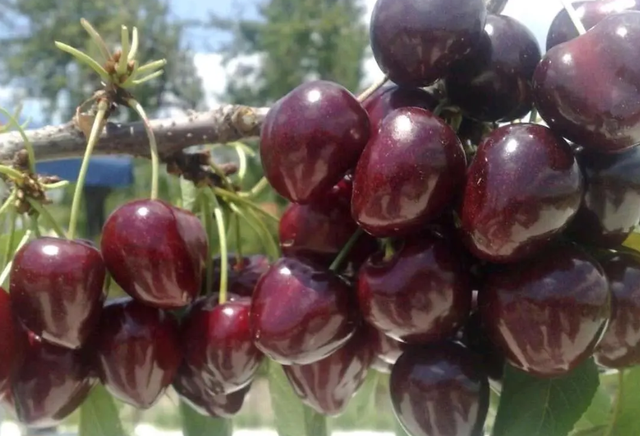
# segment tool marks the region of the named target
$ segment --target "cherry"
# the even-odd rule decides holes
[[[376,358],[391,365],[395,363],[402,353],[408,346],[408,344],[397,340],[390,337],[375,328],[371,327],[370,346],[372,349]]]
[[[352,300],[352,291],[347,284],[330,271],[300,261],[294,258],[281,258],[272,265],[270,269],[260,280],[254,292],[251,311],[252,328],[255,345],[270,358],[282,364],[308,364],[325,358],[342,346],[354,333],[358,321]]]
[[[503,354],[491,341],[485,331],[479,311],[474,311],[470,316],[462,331],[462,338],[461,342],[480,357],[485,371],[490,379],[497,381],[501,381],[504,373],[505,358]]]
[[[153,405],[171,383],[183,356],[180,341],[177,321],[174,317],[157,308],[150,307],[130,298],[122,298],[108,301],[103,310],[103,315],[95,339],[98,370],[101,381],[113,396],[140,409],[147,409]]]
[[[585,177],[586,187],[582,204],[577,214],[568,227],[568,233],[576,240],[583,243],[608,248],[614,248],[622,244],[640,220],[640,148],[635,147],[627,151],[614,154],[584,151],[577,156]]]
[[[262,126],[260,146],[260,153],[265,176],[277,193],[294,202],[304,203],[331,190],[356,163],[370,136],[370,124],[365,110],[353,95],[343,87],[334,83],[320,80],[302,84],[283,97],[270,110]]]
[[[529,113],[533,103],[530,83],[536,67],[542,56],[535,35],[525,26],[511,17],[499,15],[488,15],[482,36],[470,54],[456,63],[445,81],[447,93],[451,103],[460,107],[467,116],[483,121],[511,121],[522,117]]]
[[[452,63],[467,54],[481,35],[486,16],[485,4],[483,0],[378,0],[373,10],[370,25],[370,39],[374,57],[382,71],[395,83],[408,86],[422,86],[429,85],[446,75]]]
[[[623,368],[640,365],[640,258],[635,254],[620,253],[602,263],[612,294],[612,316],[604,336],[596,348],[595,357],[597,363],[603,366],[611,368]]]
[[[305,365],[291,365],[283,366],[284,371],[295,392],[302,400],[306,404],[321,414],[328,416],[336,416],[344,412],[350,400],[364,382],[373,359],[374,355],[369,343],[369,327],[363,326],[338,350],[324,359]]]
[[[458,251],[447,239],[428,235],[421,235],[421,237],[408,240],[390,257],[386,257],[381,251],[375,254],[360,269],[358,280],[358,295],[361,310],[366,321],[393,339],[413,343],[425,343],[446,339],[465,323],[470,311],[472,294],[468,272],[459,260]]]
[[[16,342],[16,333],[13,322],[13,317],[10,302],[10,297],[4,289],[0,286],[0,395],[8,389],[9,385],[9,378],[11,374],[18,350],[18,345]]]
[[[414,436],[474,436],[482,433],[482,429],[487,415],[489,403],[489,385],[487,377],[478,366],[473,353],[461,345],[451,342],[433,344],[422,348],[413,348],[404,353],[393,367],[390,378],[391,399],[396,416],[407,432]]]
[[[461,143],[452,129],[432,113],[420,108],[410,107],[395,110],[387,116],[363,152],[355,171],[352,202],[352,216],[365,231],[376,237],[402,236],[414,232],[443,213],[453,200],[452,194],[464,183],[466,159]]]
[[[238,390],[251,383],[263,357],[262,353],[254,346],[250,326],[250,318],[251,298],[229,295],[229,301],[218,305],[218,295],[213,293],[210,297],[197,299],[182,322],[181,339],[184,346],[184,358],[183,363],[195,372],[199,373],[211,394],[227,394]]]
[[[487,335],[503,351],[508,362],[513,366],[540,377],[551,377],[565,374],[591,356],[606,327],[610,314],[610,293],[602,267],[593,259],[577,246],[566,244],[556,244],[526,262],[503,266],[488,273],[483,288],[479,294],[479,307]]]
[[[160,200],[143,199],[129,202],[116,209],[107,219],[103,229],[101,248],[108,270],[115,281],[125,292],[145,304],[161,308],[175,308],[187,305],[197,296],[201,288],[202,272],[205,268],[208,246],[206,233],[200,221],[194,214]]]
[[[585,148],[605,152],[617,152],[640,144],[640,91],[636,86],[640,81],[640,65],[635,61],[640,55],[640,47],[635,43],[640,37],[640,12],[630,11],[608,16],[585,34],[553,48],[546,53],[536,69],[533,79],[534,100],[540,115],[554,132]]]
[[[404,107],[417,107],[432,111],[438,106],[438,99],[430,93],[420,88],[407,87],[392,85],[383,87],[374,93],[370,98],[363,102],[363,106],[368,113],[371,125],[371,137],[375,134],[385,117],[394,110]]]
[[[577,15],[587,30],[594,26],[607,16],[627,10],[639,10],[640,4],[637,0],[599,0],[597,1],[583,1],[573,3]],[[579,36],[578,32],[565,9],[561,9],[555,17],[551,24],[547,35],[546,44],[547,51],[556,46]]]
[[[99,319],[103,303],[106,297],[103,287],[106,274],[106,269],[100,252],[93,246],[83,241],[74,241],[50,237],[42,237],[28,242],[15,254],[10,275],[10,297],[13,314],[25,327],[52,344],[72,349],[81,347],[85,343]]]
[[[269,268],[269,260],[265,255],[259,254],[245,255],[238,261],[236,254],[232,253],[228,255],[228,271],[227,286],[228,292],[239,296],[250,297],[259,279]],[[219,255],[213,258],[212,266],[213,270],[213,280],[210,292],[219,292],[219,283],[221,263],[221,259]]]
[[[17,365],[11,377],[11,395],[9,400],[13,403],[18,421],[33,427],[47,426],[60,421],[75,410],[84,400],[95,383],[95,379],[91,375],[91,369],[86,350],[80,349],[73,350],[52,345],[44,341],[33,333],[21,329],[18,334],[20,360],[21,364]]]
[[[482,259],[494,262],[508,262],[520,260],[538,251],[563,230],[576,213],[580,204],[583,191],[583,181],[579,167],[568,144],[549,129],[540,125],[521,123],[500,127],[484,138],[468,171],[460,217],[464,239],[472,253]]]

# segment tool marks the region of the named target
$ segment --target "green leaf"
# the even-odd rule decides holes
[[[606,428],[607,424],[609,420],[612,406],[611,401],[611,397],[606,391],[601,382],[600,386],[596,392],[589,407],[576,424],[574,428],[574,436],[590,434],[586,431],[595,431],[596,428]]]
[[[83,404],[80,409],[80,420],[78,432],[79,436],[121,436],[126,434],[121,423],[118,410],[114,401],[111,396],[102,385],[98,384],[92,390],[90,394]]]
[[[359,389],[351,400],[348,408],[354,411],[357,421],[360,422],[371,415],[371,410],[375,404],[375,392],[378,385],[379,377],[379,373],[374,370],[369,370],[366,378],[363,384]]]
[[[233,421],[229,419],[214,418],[202,415],[193,409],[183,401],[180,401],[180,411],[182,423],[182,429],[184,436],[231,436],[233,433]]]
[[[618,389],[617,397],[612,418],[612,422],[608,436],[635,436],[640,435],[640,367],[636,367],[625,371],[621,374]]]
[[[599,384],[597,368],[593,360],[588,360],[567,375],[551,379],[541,379],[506,365],[500,404],[493,430],[492,436],[567,436],[591,403]]]
[[[185,209],[193,212],[195,206],[198,193],[197,189],[193,182],[180,177],[181,201],[181,207]]]
[[[274,416],[275,425],[279,436],[327,436],[327,423],[326,418],[302,403],[293,390],[282,368],[278,363],[271,361],[269,364],[269,388]]]

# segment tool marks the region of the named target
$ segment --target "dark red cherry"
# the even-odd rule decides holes
[[[340,85],[326,81],[312,81],[300,85],[282,98],[270,110],[262,126],[260,146],[260,154],[265,176],[273,188],[282,196],[294,202],[305,203],[330,191],[356,163],[370,136],[370,125],[366,111],[352,94]]]
[[[98,370],[101,381],[113,396],[140,409],[146,409],[152,406],[170,385],[183,357],[177,322],[173,316],[160,309],[147,306],[128,297],[109,301],[105,306],[95,340]]]
[[[510,364],[525,371],[541,377],[559,376],[567,373],[591,356],[605,329],[610,315],[610,292],[602,267],[582,250],[573,245],[554,245],[537,256],[525,262],[503,266],[488,273],[483,288],[479,293],[479,308],[486,331],[492,342],[501,348]]]
[[[423,86],[428,85],[445,76],[452,63],[468,53],[481,35],[486,16],[485,2],[481,0],[378,0],[373,10],[370,26],[370,37],[372,50],[379,67],[396,84],[410,86]]]
[[[251,298],[229,295],[229,300],[222,304],[218,304],[218,293],[210,296],[197,300],[183,320],[181,332],[181,341],[184,347],[184,356],[183,365],[200,374],[208,390],[213,394],[222,394],[234,392],[251,383],[264,355],[254,346],[250,325]]]
[[[585,192],[583,200],[577,214],[570,224],[567,230],[571,237],[580,242],[605,248],[614,248],[622,244],[640,220],[640,148],[636,147],[624,152],[613,154],[584,151],[577,156],[582,169],[585,180]]]
[[[485,371],[490,379],[497,381],[502,380],[504,371],[505,359],[503,354],[491,341],[487,334],[479,311],[474,311],[470,316],[462,331],[462,338],[461,342],[480,357]]]
[[[381,88],[369,98],[363,102],[363,106],[368,113],[371,125],[371,131],[373,136],[386,116],[394,110],[404,107],[418,107],[426,110],[433,111],[438,104],[438,99],[430,93],[420,88],[392,85]]]
[[[282,258],[275,262],[267,273],[260,279],[253,296],[251,317],[254,340],[257,347],[273,360],[283,364],[308,364],[325,358],[342,346],[353,334],[359,320],[352,301],[352,289],[344,282],[330,271],[307,264],[293,258]]]
[[[148,305],[161,308],[175,308],[187,305],[197,296],[201,288],[202,272],[205,268],[208,249],[206,232],[200,221],[194,214],[160,200],[143,199],[129,202],[116,209],[108,218],[103,228],[101,243],[101,249],[109,272],[117,284],[131,296]]]
[[[25,327],[49,342],[67,348],[79,348],[84,344],[99,320],[102,305],[106,296],[103,287],[106,274],[105,264],[99,251],[95,248],[83,242],[50,237],[42,237],[28,242],[15,254],[10,275],[10,297],[13,314]]]
[[[448,239],[423,234],[421,237],[408,240],[389,258],[385,258],[384,253],[378,252],[361,267],[358,278],[358,296],[361,310],[366,321],[379,330],[394,339],[412,343],[426,343],[448,338],[467,321],[471,306],[472,291],[468,272],[459,260],[458,252]]]
[[[255,286],[260,278],[269,268],[270,263],[267,257],[261,254],[243,255],[239,262],[236,254],[232,253],[228,255],[228,267],[227,288],[228,292],[239,296],[250,297],[253,293]],[[219,292],[219,285],[221,262],[221,257],[218,255],[213,258],[213,268],[211,292]]]
[[[509,262],[522,259],[538,251],[563,230],[577,211],[581,201],[583,190],[583,181],[579,167],[568,144],[549,129],[540,125],[521,123],[501,127],[495,130],[483,140],[468,171],[460,217],[462,230],[469,248],[473,254],[482,259],[494,262]]]
[[[639,10],[640,4],[637,0],[598,0],[596,1],[586,1],[574,2],[573,5],[579,18],[587,30],[589,30],[607,16],[627,10]],[[563,8],[557,14],[551,24],[547,35],[546,44],[547,51],[556,46],[579,36],[577,29],[571,20],[566,10]]]
[[[482,36],[470,54],[455,64],[445,82],[448,97],[453,104],[459,106],[468,117],[484,121],[511,121],[525,116],[532,108],[531,80],[541,55],[535,35],[525,26],[511,17],[499,15],[488,15]]]
[[[453,201],[455,192],[463,185],[466,166],[466,158],[461,144],[454,131],[440,119],[424,109],[410,107],[395,110],[387,116],[363,152],[355,171],[352,202],[352,216],[363,229],[375,237],[401,236],[417,231],[429,221],[438,218]]]
[[[322,360],[306,365],[284,365],[283,369],[296,394],[301,398],[303,402],[321,414],[328,416],[336,416],[344,412],[350,400],[365,380],[374,355],[369,343],[369,327],[361,327],[356,332],[340,349]]]
[[[0,286],[0,397],[9,387],[9,380],[16,358],[18,350],[18,345],[16,342],[16,332],[14,327],[13,318],[10,302],[10,297],[4,289]]]
[[[477,363],[473,353],[461,345],[449,341],[409,350],[402,355],[393,367],[390,378],[391,399],[396,416],[407,432],[413,436],[473,436],[481,434],[488,410],[489,402],[489,385],[487,377]]]
[[[17,365],[11,377],[11,399],[15,407],[16,414],[19,421],[30,426],[40,427],[55,424],[74,411],[85,399],[94,383],[90,373],[91,369],[86,351],[81,349],[73,350],[56,346],[43,341],[33,333],[22,330],[19,334],[20,354],[21,364]]]
[[[594,355],[597,363],[603,366],[618,369],[640,365],[640,259],[636,254],[620,253],[615,256],[606,260],[602,263],[612,294],[612,316],[604,336],[598,345]]]
[[[636,44],[640,36],[640,12],[629,11],[608,16],[585,34],[553,48],[545,54],[535,71],[533,81],[534,100],[540,115],[554,132],[587,149],[605,152],[618,152],[640,143],[640,90],[637,86],[640,81],[640,64],[634,60],[640,58],[640,45]]]

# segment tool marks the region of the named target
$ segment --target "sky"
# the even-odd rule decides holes
[[[195,52],[195,64],[203,81],[208,105],[212,106],[221,102],[218,97],[225,88],[227,73],[221,64],[221,56],[213,51],[217,47],[224,42],[228,36],[223,32],[207,30],[192,30],[187,35],[187,43]],[[177,17],[185,19],[202,19],[212,14],[227,18],[257,18],[257,12],[256,5],[263,0],[169,0],[172,12]],[[562,7],[561,0],[509,0],[508,4],[503,13],[520,21],[528,27],[536,36],[543,50],[547,31],[552,19]],[[382,74],[373,59],[367,59],[365,63],[365,76],[363,85],[376,81]],[[33,100],[25,102],[24,115],[30,116],[36,121],[40,118],[37,101]],[[0,87],[0,105],[11,108],[10,101],[11,90]],[[366,5],[366,12],[362,19],[368,24],[375,0],[362,0]]]

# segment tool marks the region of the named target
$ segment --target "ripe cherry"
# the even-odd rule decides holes
[[[206,233],[200,221],[194,214],[160,200],[143,199],[129,202],[119,207],[106,220],[101,241],[101,248],[107,268],[115,281],[123,290],[136,299],[148,305],[161,308],[177,308],[189,304],[198,294],[201,288],[202,272],[205,268],[208,246]]]
[[[0,398],[2,392],[5,392],[9,387],[9,380],[16,358],[18,350],[18,345],[16,342],[16,331],[10,303],[10,298],[6,291],[0,287]]]
[[[470,316],[462,331],[462,343],[479,356],[485,371],[490,379],[496,381],[501,381],[503,377],[505,361],[504,355],[491,341],[486,332],[486,328],[482,323],[482,319],[479,311],[474,311]]]
[[[269,268],[269,259],[264,255],[260,254],[244,255],[239,261],[235,253],[228,254],[228,267],[227,288],[228,292],[239,296],[250,297],[253,293],[255,287],[259,279]],[[213,279],[210,291],[214,293],[219,291],[219,285],[221,262],[220,256],[215,256],[212,263],[213,272],[212,275]]]

